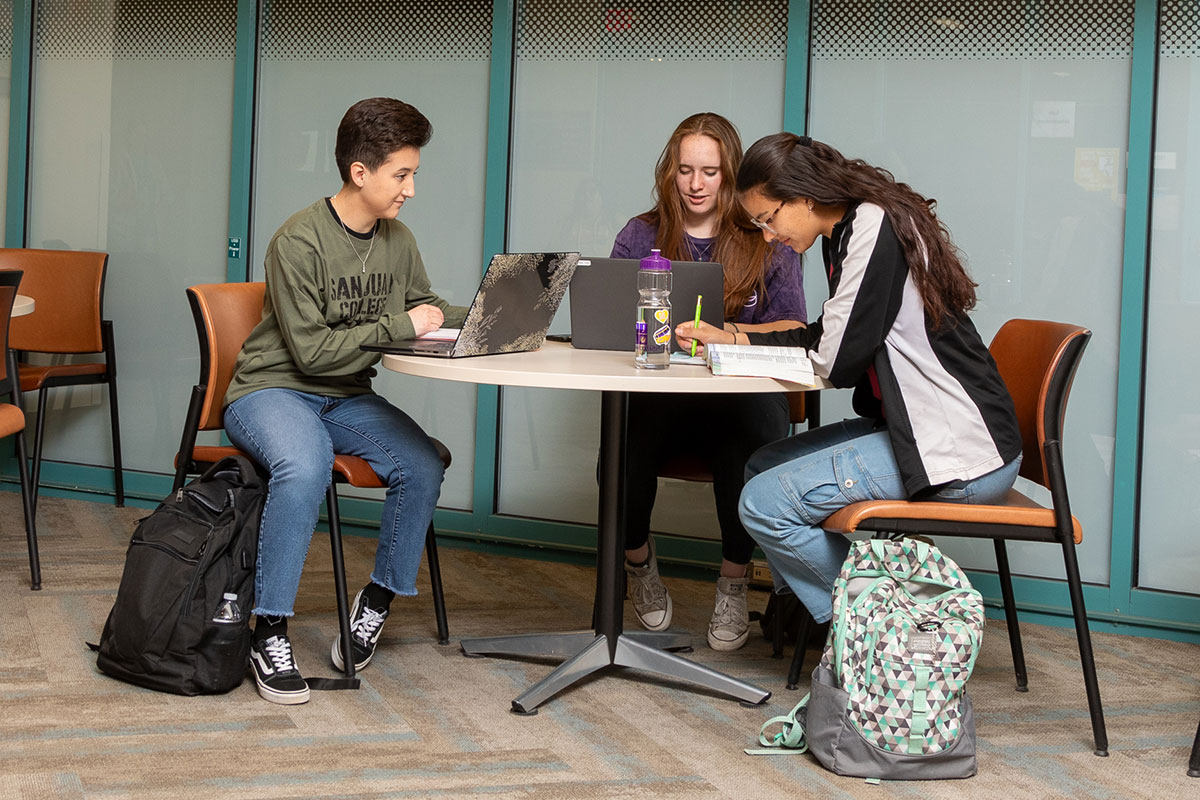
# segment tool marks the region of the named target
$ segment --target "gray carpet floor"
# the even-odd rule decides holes
[[[1200,798],[1200,779],[1186,778],[1186,760],[1200,714],[1200,645],[1107,634],[1094,636],[1111,743],[1109,758],[1094,756],[1072,629],[1024,624],[1031,691],[1015,693],[1004,623],[991,621],[970,687],[977,718],[980,774],[966,781],[871,784],[825,772],[809,755],[751,757],[743,754],[768,716],[784,713],[804,694],[783,687],[788,661],[771,658],[769,643],[756,633],[743,650],[715,653],[703,642],[714,593],[712,582],[669,577],[677,629],[696,634],[695,660],[772,690],[770,703],[756,708],[641,674],[613,671],[566,691],[529,718],[509,713],[510,700],[553,668],[553,660],[464,659],[455,643],[461,637],[587,627],[595,572],[588,567],[442,547],[442,565],[454,645],[437,646],[427,578],[422,574],[419,597],[398,599],[360,691],[315,693],[307,705],[284,707],[262,701],[250,680],[224,696],[184,698],[122,684],[98,672],[84,640],[95,641],[112,602],[132,527],[145,510],[45,497],[38,506],[45,589],[30,592],[18,495],[0,491],[0,798],[249,798],[318,797],[661,798],[1046,798]],[[315,537],[290,631],[306,675],[333,675],[328,653],[337,626],[326,537]],[[346,543],[351,591],[367,579],[374,541],[352,537]],[[766,594],[754,594],[751,608],[764,607]]]

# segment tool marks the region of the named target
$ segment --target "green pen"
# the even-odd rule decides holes
[[[698,328],[701,315],[701,305],[702,295],[697,295],[696,307],[694,324],[694,328]],[[690,356],[695,358],[696,352],[697,340],[693,338],[691,348]]]

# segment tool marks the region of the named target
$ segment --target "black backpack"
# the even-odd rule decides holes
[[[164,500],[153,513],[139,521],[130,543],[117,597],[103,630],[98,648],[98,667],[112,677],[148,688],[185,695],[226,692],[239,685],[247,669],[251,640],[249,617],[252,609],[258,532],[266,491],[264,480],[253,463],[242,456],[231,456],[212,465],[205,473]],[[234,621],[214,622],[219,611]],[[226,594],[236,594],[236,601],[223,599]]]

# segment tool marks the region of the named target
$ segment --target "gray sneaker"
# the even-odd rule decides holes
[[[664,631],[670,626],[672,619],[672,602],[667,589],[660,578],[652,541],[651,540],[648,564],[636,568],[626,561],[624,565],[627,585],[627,597],[632,600],[636,616],[643,627],[650,631]]]
[[[730,651],[738,649],[744,645],[749,635],[749,621],[747,599],[748,578],[718,577],[714,612],[709,625],[707,639],[711,648],[720,651]]]

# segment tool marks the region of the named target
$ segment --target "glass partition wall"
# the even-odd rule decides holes
[[[1161,3],[1158,89],[1154,146],[1151,251],[1147,324],[1140,516],[1136,586],[1195,594],[1200,588],[1200,538],[1195,535],[1200,512],[1200,496],[1194,488],[1200,483],[1200,410],[1195,399],[1200,390],[1194,346],[1200,327],[1200,162],[1200,148],[1200,5],[1182,0]]]

